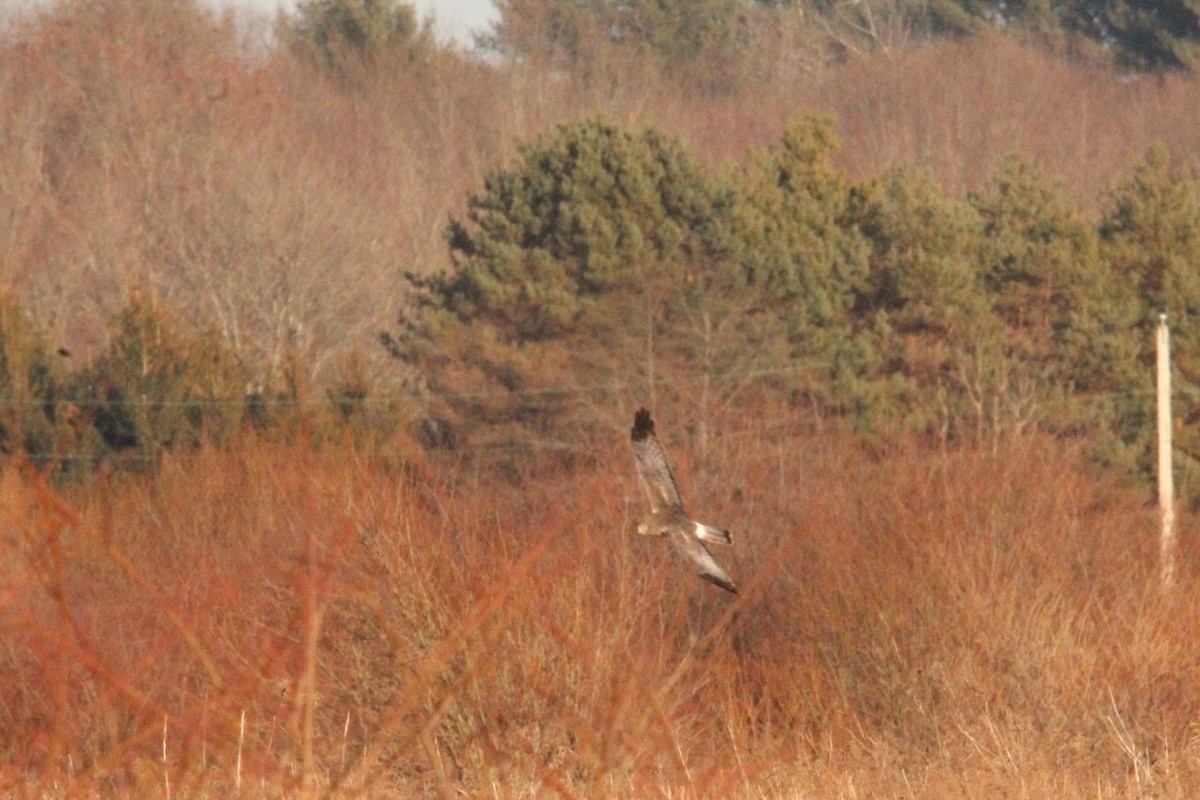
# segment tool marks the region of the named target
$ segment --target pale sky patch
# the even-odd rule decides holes
[[[492,0],[408,0],[416,8],[420,19],[432,15],[438,37],[445,40],[453,40],[465,46],[473,45],[473,37],[489,28],[498,18],[499,14]],[[231,6],[273,16],[278,9],[283,8],[290,10],[295,8],[298,0],[202,0],[212,6],[219,7]],[[48,5],[48,0],[0,0],[0,21],[29,8]]]

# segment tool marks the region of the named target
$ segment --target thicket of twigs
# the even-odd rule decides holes
[[[315,796],[643,796],[727,797],[973,796],[996,791],[1060,797],[1185,797],[1199,775],[1195,735],[1198,608],[1187,588],[1196,577],[1189,520],[1178,594],[1159,594],[1153,515],[1141,495],[1094,474],[1072,450],[1042,439],[1016,439],[997,452],[866,451],[851,438],[748,417],[727,419],[716,450],[705,459],[664,424],[662,434],[696,514],[734,527],[735,547],[717,553],[743,590],[734,598],[701,582],[660,542],[638,538],[630,523],[641,501],[625,444],[597,443],[594,464],[550,477],[496,474],[411,458],[403,468],[361,459],[351,447],[322,449],[250,440],[234,451],[209,448],[168,460],[154,477],[102,476],[61,496],[30,472],[8,467],[3,475],[4,585],[0,742],[5,794],[21,796]]]

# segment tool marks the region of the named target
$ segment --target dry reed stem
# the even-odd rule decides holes
[[[431,463],[420,487],[336,445],[321,451],[247,440],[238,451],[186,454],[159,474],[100,481],[62,496],[30,474],[10,471],[1,482],[0,525],[21,535],[0,543],[3,634],[0,733],[4,787],[35,786],[38,794],[133,796],[137,763],[152,764],[154,785],[181,798],[237,792],[363,797],[409,795],[826,797],[931,795],[1024,792],[1032,796],[1182,797],[1200,771],[1190,727],[1200,701],[1192,682],[1200,602],[1165,603],[1156,591],[1155,523],[1142,495],[1088,470],[1077,451],[1044,440],[1010,441],[997,453],[904,447],[868,453],[849,440],[784,427],[731,424],[727,446],[718,447],[704,506],[737,529],[728,567],[746,589],[732,604],[698,580],[661,545],[622,532],[626,501],[639,502],[623,442],[597,446],[595,464],[505,483],[492,474]],[[1194,526],[1185,514],[1180,527],[1180,585],[1195,578]],[[217,689],[187,636],[217,665],[225,682]],[[705,468],[693,466],[688,485],[706,485]]]

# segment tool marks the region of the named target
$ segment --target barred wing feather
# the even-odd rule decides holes
[[[675,479],[664,452],[655,434],[654,424],[649,411],[645,409],[641,409],[636,412],[631,437],[639,478],[653,511],[673,508],[683,512],[683,505]]]

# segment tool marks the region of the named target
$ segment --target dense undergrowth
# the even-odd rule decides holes
[[[418,448],[388,463],[360,457],[352,446],[319,449],[252,439],[233,451],[210,447],[168,458],[156,474],[98,476],[59,495],[30,472],[8,467],[3,475],[4,585],[0,742],[9,796],[142,796],[167,790],[176,797],[243,795],[471,796],[972,796],[997,791],[1061,797],[1184,797],[1196,779],[1196,605],[1186,588],[1195,578],[1191,521],[1185,518],[1179,593],[1163,596],[1157,578],[1156,523],[1141,494],[1093,472],[1074,449],[1038,437],[1010,439],[998,450],[865,449],[853,439],[751,415],[725,419],[714,450],[701,458],[693,438],[663,432],[696,513],[734,528],[735,547],[717,553],[743,589],[735,599],[701,582],[660,543],[635,537],[630,521],[641,501],[623,436],[597,443],[588,464],[538,477],[536,465],[507,477],[423,459]]]

